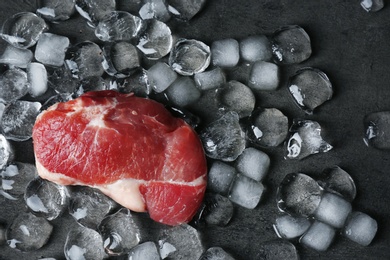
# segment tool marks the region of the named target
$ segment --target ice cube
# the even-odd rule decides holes
[[[34,125],[36,117],[38,116],[41,105],[39,102],[19,101],[15,101],[15,102],[7,106],[4,112],[0,122],[0,127],[2,130],[4,136],[8,139],[16,141],[23,141],[27,140],[31,138],[33,125]]]
[[[280,238],[289,239],[297,238],[303,234],[307,231],[311,224],[310,220],[307,218],[298,216],[296,217],[288,215],[284,215],[277,218],[276,219],[275,223],[273,226],[275,231]]]
[[[41,33],[48,29],[48,27],[43,19],[39,17],[33,13],[29,12],[22,12],[14,15],[9,18],[3,23],[1,32],[0,37],[12,45],[17,48],[26,49],[35,45]]]
[[[248,85],[249,83],[250,75],[253,65],[253,63],[242,61],[243,62],[239,62],[237,66],[230,68],[225,69],[225,71],[229,80],[235,80],[241,82],[242,82]]]
[[[375,220],[365,213],[356,211],[357,212],[352,212],[348,218],[343,231],[343,235],[349,239],[363,246],[367,246],[371,243],[375,236],[378,228],[377,222]]]
[[[321,177],[318,182],[325,190],[339,194],[347,200],[351,202],[356,196],[356,187],[354,181],[348,173],[344,170],[338,166],[334,166],[324,170]]]
[[[73,95],[73,97],[77,97],[87,92],[92,91],[96,91],[107,90],[109,89],[108,84],[110,84],[106,82],[106,80],[101,77],[98,77],[94,76],[96,77],[91,77],[81,80],[77,89]]]
[[[296,159],[300,160],[310,155],[322,152],[327,152],[333,148],[330,144],[323,140],[321,136],[321,127],[319,123],[315,121],[309,120],[295,120],[290,128],[290,135],[286,144],[287,156],[286,154],[285,159]]]
[[[230,38],[226,39],[225,39],[214,41],[211,46],[211,56],[213,65],[216,66],[228,68],[236,66],[238,64],[240,57],[240,53],[239,44],[237,40]]]
[[[384,1],[382,0],[361,0],[361,2],[360,3],[364,10],[366,10],[368,12],[376,12],[380,10],[384,7]]]
[[[255,250],[256,250],[255,258],[253,259],[268,260],[299,260],[300,258],[295,246],[290,242],[285,240],[279,239],[275,240],[273,240],[261,243],[257,245]]]
[[[64,65],[64,66],[59,67],[55,68],[52,70],[47,70],[48,76],[48,80],[49,86],[53,89],[58,93],[63,93],[70,94],[75,92],[77,87],[79,86],[79,79],[73,77],[71,72],[68,67]]]
[[[199,259],[200,260],[234,260],[234,258],[228,253],[220,247],[210,247],[205,251]]]
[[[312,52],[311,45],[310,37],[303,28],[297,25],[291,25],[282,27],[274,32],[272,36],[272,48],[275,60],[281,64],[296,64],[304,61],[310,57]]]
[[[237,174],[237,176],[235,179],[229,192],[229,199],[233,202],[243,207],[250,209],[254,209],[259,203],[265,188],[264,188],[263,184],[245,176],[241,174]]]
[[[1,188],[6,194],[7,198],[16,199],[22,196],[25,192],[28,184],[34,179],[38,176],[36,168],[33,164],[18,162],[14,162],[8,165],[0,174],[1,178]]]
[[[198,225],[204,224],[209,225],[226,226],[230,221],[233,215],[233,210],[234,210],[232,202],[228,198],[218,194],[207,193],[204,200],[203,204],[200,210],[199,215],[196,221]]]
[[[7,45],[3,53],[1,54],[0,59],[0,63],[2,63],[6,64],[10,66],[15,66],[21,68],[26,68],[27,66],[31,61],[33,57],[33,54],[31,50],[27,49],[23,49],[17,48],[12,45]]]
[[[207,186],[209,190],[218,193],[225,195],[227,194],[234,179],[236,175],[236,171],[235,168],[223,162],[218,161],[214,161],[211,166],[208,175],[208,181]]]
[[[316,219],[329,225],[336,228],[342,228],[349,214],[352,210],[352,206],[348,201],[337,195],[332,193],[324,192],[321,199],[320,203],[316,210],[314,214],[315,219]]]
[[[139,12],[140,17],[144,20],[151,19],[156,19],[160,21],[165,22],[169,20],[170,18],[170,14],[168,10],[168,5],[167,0],[143,0],[143,4],[140,9]]]
[[[171,50],[173,46],[173,40],[171,31],[169,27],[164,23],[155,19],[150,19],[145,21],[146,25],[146,29],[145,30],[140,37],[137,47],[144,55],[146,57],[151,60],[156,60],[161,58],[167,55]]]
[[[40,0],[38,3],[38,8],[36,12],[39,15],[48,21],[63,21],[68,19],[74,14],[75,10],[75,0]]]
[[[47,91],[48,87],[48,79],[47,72],[45,66],[40,63],[35,62],[31,62],[27,67],[27,73],[28,81],[30,84],[29,92],[32,97],[37,97],[42,95]]]
[[[182,39],[178,40],[170,53],[169,60],[169,65],[178,73],[185,76],[190,76],[197,73],[203,72],[209,66],[210,62],[210,47],[203,43],[203,42],[192,39]]]
[[[245,136],[243,132],[239,123],[239,117],[237,113],[233,111],[227,113],[217,120],[206,126],[200,133],[200,137],[203,143],[206,155],[211,158],[226,161],[234,161],[242,152],[245,148]]]
[[[151,92],[152,91],[151,86],[149,83],[148,74],[147,76],[147,71],[143,69],[139,69],[129,75],[130,76],[120,80],[115,80],[118,85],[119,92],[120,91],[125,93],[129,93],[132,92],[136,95],[138,96],[147,97]]]
[[[200,91],[196,88],[194,80],[189,77],[179,76],[165,91],[165,92],[169,100],[174,104],[180,107],[185,107],[195,102],[199,99],[201,95]]]
[[[63,65],[65,57],[65,53],[70,43],[69,39],[66,37],[50,33],[43,33],[39,38],[35,51],[35,59],[40,62],[46,65],[59,67]]]
[[[269,169],[270,165],[270,159],[268,155],[264,152],[254,148],[250,147],[245,149],[242,153],[237,159],[235,163],[235,166],[238,172],[244,175],[257,181],[261,181],[267,173]]]
[[[159,237],[159,241],[160,253],[162,259],[169,257],[169,259],[175,259],[198,260],[204,250],[200,235],[196,229],[187,224],[183,224],[178,226],[170,227],[163,229]]]
[[[270,91],[275,90],[278,88],[280,81],[280,71],[278,65],[273,63],[259,60],[255,62],[252,66],[249,77],[248,86],[255,90],[263,90]]]
[[[150,241],[142,243],[136,246],[131,249],[128,255],[128,259],[126,260],[160,260],[160,256],[157,247],[155,243],[151,241]]]
[[[213,121],[217,120],[225,114],[219,108],[219,104],[217,101],[217,93],[215,89],[208,89],[210,90],[206,90],[202,91],[202,94],[198,101],[190,105],[189,110],[190,108],[190,111],[201,117],[204,124],[208,124],[213,122]]]
[[[201,90],[205,90],[212,89],[222,86],[226,82],[226,78],[225,74],[221,68],[218,67],[214,68],[214,69],[195,74],[194,77],[195,82],[197,87]]]
[[[98,232],[92,229],[84,227],[78,227],[73,229],[68,233],[64,247],[64,253],[67,260],[73,260],[88,259],[101,260],[105,257],[104,253],[103,244],[102,238]]]
[[[158,62],[150,68],[148,69],[147,74],[150,84],[154,90],[158,93],[162,92],[166,89],[176,80],[178,76],[175,71],[172,70],[170,66],[169,67],[166,63],[160,62]]]
[[[18,249],[22,251],[29,251],[36,250],[40,248],[46,244],[49,239],[53,229],[53,226],[44,218],[35,216],[30,213],[21,213],[14,219],[12,223],[9,227],[6,232],[7,242],[10,247]]]
[[[56,94],[47,99],[40,109],[40,112],[47,110],[49,107],[57,103],[62,102],[66,102],[73,99],[71,94]]]
[[[169,7],[168,5],[168,7],[170,12],[175,16],[181,19],[185,20],[189,20],[191,19],[202,9],[206,2],[206,0],[168,0]]]
[[[247,135],[251,142],[262,147],[275,147],[279,145],[286,139],[288,132],[288,118],[279,110],[275,108],[258,108],[251,114],[249,122],[249,126],[247,128]]]
[[[270,61],[272,57],[272,51],[271,44],[267,36],[263,35],[253,35],[255,36],[250,36],[240,41],[240,55],[242,59],[249,62],[253,62],[261,60],[262,61]]]
[[[250,115],[253,110],[255,106],[256,100],[255,96],[252,91],[252,90],[242,83],[237,81],[232,80],[228,82],[219,88],[217,90],[217,98],[220,105],[220,109],[224,111],[234,111],[238,114],[240,118],[245,117]]]
[[[310,227],[306,233],[300,238],[299,242],[304,245],[317,251],[326,251],[331,244],[334,238],[335,234],[335,229],[332,227],[326,224],[319,221],[314,221],[314,222]]]
[[[30,86],[26,72],[18,68],[12,68],[7,70],[1,75],[0,80],[0,102],[5,103],[13,102],[19,99],[28,93]]]
[[[137,38],[144,29],[145,25],[143,21],[138,17],[127,12],[121,11],[114,11],[110,13],[99,22],[95,30],[96,37],[103,41],[129,41],[133,39]]]
[[[116,0],[75,0],[76,4],[75,7],[78,13],[88,21],[90,26],[93,27],[100,21],[106,17],[113,11],[115,11],[116,7]]]
[[[319,205],[321,200],[322,190],[318,183],[314,179],[307,175],[302,173],[290,173],[285,176],[278,188],[277,193],[277,205],[280,210],[288,213],[293,215],[310,216],[314,214]]]
[[[333,90],[332,85],[329,79],[325,73],[317,69],[313,68],[302,68],[297,71],[294,75],[290,77],[288,85],[289,91],[298,106],[302,109],[308,114],[312,114],[314,109],[324,103],[325,101],[330,100],[333,94]]]
[[[15,154],[14,149],[10,142],[8,141],[4,135],[0,134],[0,170],[3,170],[10,162],[14,160]],[[1,120],[1,116],[0,118]]]
[[[365,129],[365,136],[363,140],[367,146],[371,146],[380,149],[390,149],[390,111],[382,111],[378,112],[374,112],[366,115],[363,121]]]

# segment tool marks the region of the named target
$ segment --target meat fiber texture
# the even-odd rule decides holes
[[[181,119],[173,117],[163,105],[153,100],[137,97],[131,94],[121,94],[115,91],[97,91],[87,93],[74,100],[55,104],[39,115],[33,129],[34,152],[39,175],[43,178],[64,185],[84,185],[97,188],[123,206],[138,212],[148,211],[153,220],[170,225],[177,225],[190,221],[201,204],[206,187],[207,165],[202,145],[195,131]]]

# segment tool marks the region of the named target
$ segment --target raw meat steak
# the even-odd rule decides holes
[[[89,92],[74,100],[55,104],[39,115],[33,129],[33,137],[36,166],[41,177],[63,185],[85,185],[97,188],[122,205],[134,211],[148,211],[152,219],[165,224],[175,225],[187,222],[193,217],[201,203],[205,191],[207,166],[202,144],[193,129],[181,119],[173,117],[162,105],[150,99],[140,98],[130,94],[123,94],[113,91]]]

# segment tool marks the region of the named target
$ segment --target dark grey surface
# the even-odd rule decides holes
[[[389,224],[390,212],[390,160],[390,152],[366,147],[362,140],[363,136],[363,116],[371,112],[385,110],[390,110],[390,46],[390,5],[376,13],[366,13],[357,1],[336,0],[332,1],[255,0],[251,1],[221,0],[209,0],[206,8],[189,23],[176,23],[172,29],[178,36],[197,39],[209,44],[214,40],[231,37],[241,39],[249,35],[260,34],[270,34],[281,26],[295,24],[302,26],[312,38],[313,53],[310,59],[301,64],[283,68],[283,82],[276,92],[258,93],[259,105],[266,107],[275,107],[283,111],[290,119],[301,118],[317,120],[323,127],[323,138],[333,145],[334,149],[325,154],[314,155],[301,161],[284,161],[282,147],[264,150],[271,156],[272,165],[264,184],[269,187],[259,206],[254,211],[236,207],[234,218],[226,228],[208,228],[202,232],[206,246],[222,246],[238,259],[253,259],[259,243],[277,238],[271,226],[278,213],[275,201],[276,188],[286,174],[293,172],[302,172],[314,176],[319,175],[325,168],[338,165],[350,173],[356,182],[358,195],[353,202],[353,208],[367,213],[378,221],[378,233],[370,246],[364,247],[338,236],[328,251],[320,253],[297,245],[301,259],[390,259],[390,228]],[[307,116],[295,106],[285,86],[287,76],[304,66],[315,66],[327,73],[335,89],[334,97],[316,110],[312,116]],[[64,240],[67,230],[75,223],[67,216],[53,222],[55,226],[54,233],[48,245],[36,252],[24,253],[13,250],[6,246],[0,246],[0,259],[37,259],[41,257],[54,257],[61,259]],[[87,39],[96,39],[81,17],[77,16],[71,20],[61,24],[51,26],[51,31],[70,37],[73,43]],[[34,1],[10,0],[1,0],[0,5],[0,23],[13,14],[23,11],[35,11]],[[20,211],[25,210],[24,202],[13,202],[0,198],[0,217],[10,222]],[[32,143],[28,142],[17,144],[19,161],[33,162]]]

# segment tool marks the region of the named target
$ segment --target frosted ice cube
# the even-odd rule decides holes
[[[166,63],[160,62],[158,62],[150,68],[148,69],[147,74],[150,84],[154,90],[158,93],[160,93],[167,89],[177,78],[178,76],[175,71],[172,70],[170,66],[169,67]]]
[[[210,47],[203,43],[203,42],[191,39],[182,39],[177,41],[170,53],[169,60],[169,65],[178,73],[185,76],[190,76],[197,73],[203,72],[209,66],[210,62]]]
[[[240,58],[240,53],[239,44],[237,40],[230,38],[226,39],[225,39],[214,41],[211,46],[211,56],[213,65],[227,68],[236,66],[237,65]]]
[[[333,241],[335,234],[335,229],[332,227],[326,224],[319,221],[314,221],[314,222],[310,227],[306,233],[300,238],[299,242],[304,245],[317,251],[326,251]]]
[[[390,111],[379,111],[381,112],[376,112],[368,114],[364,117],[363,121],[365,129],[365,135],[363,140],[367,146],[371,146],[380,149],[390,149]]]
[[[227,194],[234,179],[236,175],[236,171],[235,168],[223,162],[218,161],[214,161],[211,166],[208,175],[208,179],[207,186],[209,190],[218,193],[225,195]]]
[[[310,38],[304,29],[297,25],[291,25],[282,27],[275,31],[272,37],[272,48],[274,55],[276,61],[281,64],[296,64],[304,61],[310,57],[312,52]]]
[[[69,39],[66,37],[50,33],[43,33],[39,38],[35,51],[35,59],[40,62],[46,65],[59,67],[63,65],[65,57],[65,53],[70,43]]]
[[[1,188],[5,194],[3,194],[6,198],[17,199],[22,196],[25,192],[28,184],[34,179],[38,176],[36,171],[35,165],[27,163],[18,162],[14,162],[8,165],[0,174],[1,178],[0,183],[1,181]]]
[[[103,243],[102,238],[99,233],[92,229],[84,227],[78,227],[73,229],[68,233],[64,247],[64,253],[67,260],[74,260],[87,259],[102,260],[105,256],[103,247]]]
[[[264,191],[264,187],[262,183],[256,181],[241,174],[237,174],[237,176],[235,179],[229,192],[229,199],[233,202],[243,207],[250,209],[254,209],[259,203],[261,198]]]
[[[64,65],[64,66],[54,68],[53,70],[49,69],[47,70],[48,76],[48,85],[58,93],[63,93],[70,94],[76,91],[76,89],[79,85],[79,79],[74,77],[73,76],[71,71],[68,67]]]
[[[290,242],[286,240],[278,239],[277,240],[273,240],[261,243],[257,245],[255,250],[257,251],[257,252],[254,259],[269,260],[282,260],[280,259],[287,260],[299,260],[300,258],[295,246]]]
[[[206,195],[198,217],[196,221],[198,225],[202,224],[211,225],[226,226],[230,221],[233,215],[234,208],[232,202],[228,198],[223,196],[219,194],[214,194],[208,193]]]
[[[238,114],[240,118],[245,117],[250,115],[253,110],[255,106],[256,100],[255,96],[252,91],[252,90],[242,83],[237,81],[232,80],[228,82],[219,88],[217,90],[217,97],[219,104],[221,110],[226,111],[234,111]]]
[[[15,66],[21,68],[26,68],[27,66],[31,61],[33,57],[33,54],[31,50],[27,49],[23,49],[17,48],[12,45],[7,45],[3,53],[1,54],[0,59],[0,63],[2,63],[6,64],[10,66]]]
[[[179,76],[165,91],[165,92],[169,100],[174,104],[180,107],[185,107],[195,102],[199,99],[201,95],[200,91],[196,88],[194,80],[189,77]]]
[[[262,61],[256,61],[252,66],[249,77],[248,86],[255,90],[263,90],[270,91],[275,90],[278,88],[280,81],[280,71],[278,65],[270,62]]]
[[[288,215],[284,215],[277,218],[276,217],[275,223],[273,226],[275,231],[280,238],[288,239],[292,239],[300,236],[305,233],[308,229],[310,227],[311,223],[309,219],[305,217],[296,217]]]
[[[13,102],[17,100],[27,94],[31,84],[28,83],[27,73],[19,68],[12,68],[7,70],[1,75],[0,80],[0,102],[5,103]]]
[[[235,163],[235,166],[238,172],[244,175],[257,181],[261,181],[267,173],[269,169],[270,163],[270,159],[268,155],[264,152],[251,147],[245,149],[242,153],[237,159]]]
[[[47,72],[45,66],[40,63],[35,62],[31,62],[27,67],[27,72],[28,80],[30,84],[29,93],[32,97],[37,97],[42,95],[47,91],[48,87],[48,79]]]
[[[168,5],[167,0],[143,0],[143,4],[140,9],[139,12],[140,17],[144,20],[151,19],[156,19],[160,21],[165,22],[169,20],[171,16],[170,17],[170,13],[168,10]]]
[[[200,260],[234,260],[234,258],[228,253],[220,247],[210,247],[205,251],[199,259]]]
[[[348,173],[344,170],[338,166],[334,166],[324,170],[321,177],[318,182],[325,190],[333,192],[341,195],[347,200],[351,202],[356,196],[356,187],[354,181]]]
[[[268,38],[264,35],[253,35],[255,36],[250,36],[240,41],[240,55],[243,60],[250,62],[254,62],[260,60],[264,61],[268,61],[271,60],[272,56],[272,51],[271,44]]]
[[[362,212],[355,211],[351,213],[347,220],[347,221],[343,230],[343,235],[349,239],[363,246],[367,246],[371,243],[375,236],[378,229],[378,226],[376,221],[368,215]]]
[[[69,19],[74,13],[75,11],[75,0],[39,0],[38,5],[37,14],[44,18],[45,20],[52,21],[61,21]]]
[[[360,3],[364,10],[366,10],[368,12],[376,12],[380,10],[384,7],[384,1],[382,0],[361,0],[361,2]]]
[[[168,8],[171,13],[175,16],[181,19],[185,20],[189,20],[191,19],[202,9],[206,2],[206,0],[195,0],[197,1],[191,0],[168,0],[169,5]]]
[[[330,144],[323,140],[321,136],[321,127],[319,123],[315,121],[309,120],[295,120],[290,128],[290,135],[286,144],[287,156],[286,154],[285,159],[296,159],[300,160],[310,155],[322,152],[327,152],[333,148]]]
[[[245,148],[245,135],[240,126],[239,121],[239,117],[237,113],[232,111],[227,113],[217,120],[206,126],[200,133],[200,137],[203,143],[206,155],[211,158],[215,159],[219,159],[225,161],[234,161],[242,152]]]
[[[136,246],[131,249],[128,255],[128,260],[160,260],[160,256],[157,247],[155,243],[151,241],[150,241],[142,243]]]
[[[103,19],[116,9],[116,0],[74,0],[76,1],[76,3],[75,7],[78,13],[88,21],[90,26],[93,27],[101,20]]]
[[[322,196],[321,201],[314,214],[314,217],[318,220],[336,228],[342,228],[349,214],[352,210],[352,206],[348,201],[337,195],[331,193],[325,192]]]
[[[0,37],[15,47],[18,48],[26,49],[35,45],[41,33],[48,29],[48,27],[43,19],[39,17],[33,13],[29,12],[22,12],[14,15],[9,18],[3,23],[1,32]]]
[[[204,90],[213,89],[221,86],[226,82],[226,78],[225,74],[221,68],[218,67],[214,68],[214,69],[195,74],[194,77],[195,83],[196,81],[196,85],[200,90]]]
[[[293,215],[310,216],[315,212],[319,205],[321,200],[322,190],[318,183],[308,175],[301,173],[290,173],[285,176],[278,188],[277,193],[277,205],[280,210],[288,213]]]
[[[40,248],[46,244],[50,237],[53,229],[53,226],[44,218],[35,216],[30,213],[21,213],[14,219],[12,223],[9,227],[6,232],[7,242],[10,247],[18,249],[22,251],[29,251],[36,250]]]
[[[2,170],[14,159],[15,155],[14,149],[10,142],[6,139],[4,135],[0,134],[0,170]]]

